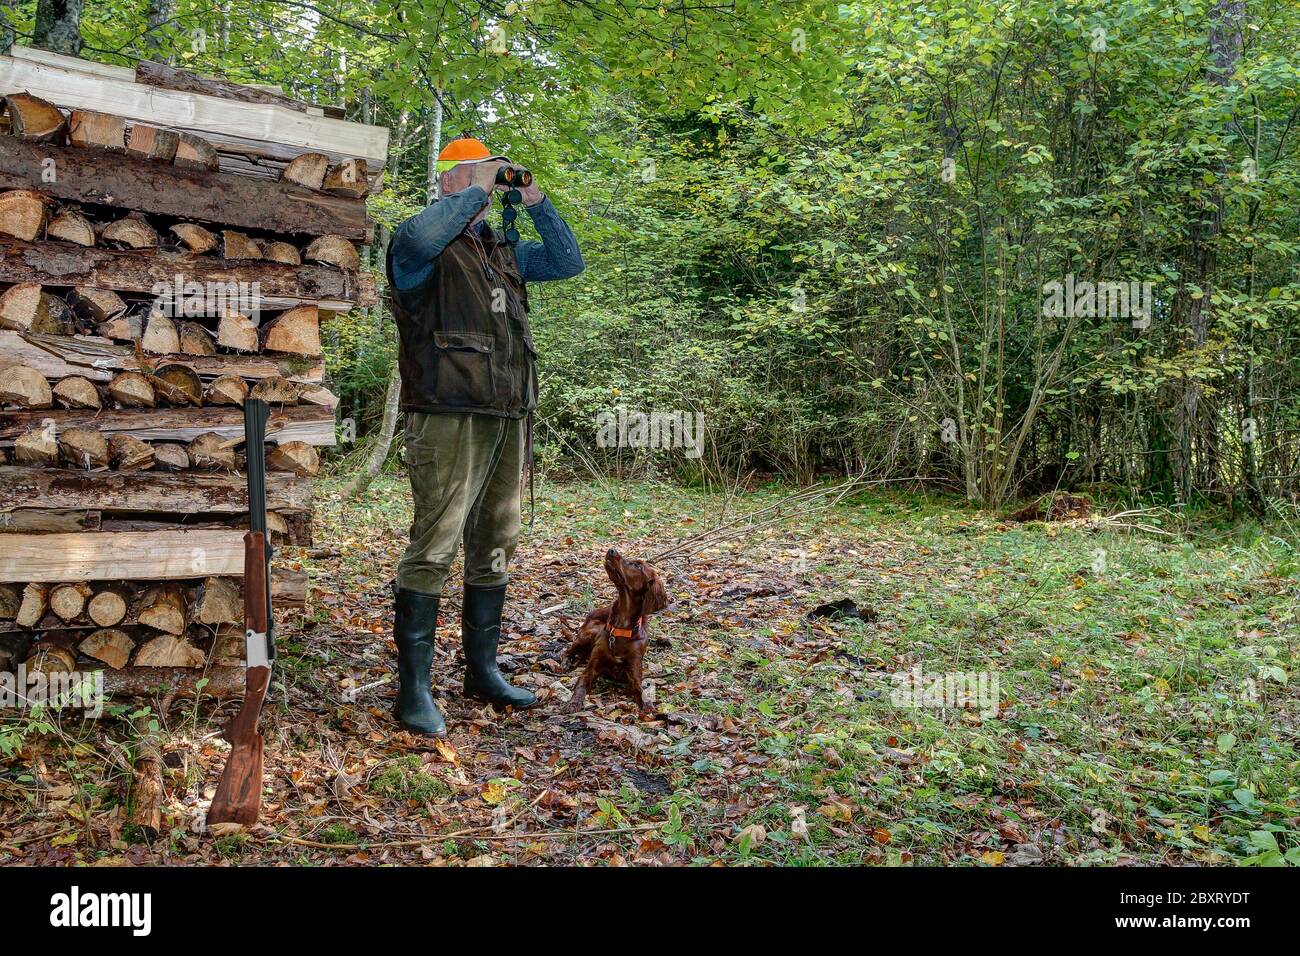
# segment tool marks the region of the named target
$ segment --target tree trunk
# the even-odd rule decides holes
[[[79,56],[82,45],[80,22],[85,0],[37,0],[36,17],[32,45],[52,52],[73,56]]]
[[[12,25],[8,19],[6,12],[17,5],[18,0],[0,0],[0,55],[8,55],[13,45],[15,34]]]
[[[165,33],[165,28],[169,25],[173,15],[174,0],[148,0],[146,17],[148,30],[145,35],[145,48],[149,59],[171,65],[175,62],[174,50]]]

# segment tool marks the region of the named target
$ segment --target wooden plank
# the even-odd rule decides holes
[[[257,283],[262,310],[283,309],[310,303],[327,310],[346,311],[355,306],[366,306],[376,304],[374,277],[368,273],[350,273],[329,267],[308,265],[296,266],[260,261],[233,263],[211,256],[198,256],[176,250],[87,248],[67,243],[43,241],[27,242],[8,236],[0,236],[0,282],[32,282],[55,286],[85,285],[122,292],[152,294],[156,287],[174,287],[177,280],[217,285]]]
[[[118,80],[124,82],[135,82],[135,70],[129,67],[103,63],[55,53],[38,48],[14,45],[8,54],[14,58],[51,66],[68,68],[86,74]]]
[[[94,509],[115,513],[226,514],[241,514],[247,511],[246,478],[242,475],[189,472],[89,472],[67,469],[51,469],[17,466],[0,466],[0,501],[5,508]],[[266,476],[267,507],[270,511],[309,513],[313,504],[311,480],[273,471]]]
[[[107,437],[115,433],[127,433],[146,441],[188,441],[206,432],[216,432],[224,438],[239,438],[244,434],[242,408],[217,406],[196,408],[145,408],[139,409],[0,411],[0,445],[11,445],[17,436],[41,425],[45,419],[54,419],[57,428],[82,427],[96,428]],[[320,447],[336,445],[334,412],[324,406],[302,405],[273,410],[267,432],[268,439],[277,443],[298,440]]]
[[[156,163],[131,155],[114,154],[93,149],[36,144],[0,136],[0,189],[35,189],[56,198],[250,229],[263,229],[278,233],[314,236],[337,234],[365,244],[372,240],[373,227],[366,217],[365,201],[316,192],[294,184]],[[55,161],[56,180],[48,183],[41,178],[42,161],[48,157]]]
[[[174,580],[210,575],[243,575],[243,532],[236,530],[195,530],[189,531],[103,532],[5,535],[4,553],[0,555],[0,582],[39,582],[44,583],[133,579]]]
[[[0,368],[7,363],[27,365],[51,380],[71,375],[80,375],[93,381],[109,381],[116,371],[139,370],[146,365],[153,367],[174,362],[188,365],[206,381],[224,374],[236,374],[256,381],[276,374],[298,383],[319,384],[324,378],[324,365],[317,363],[305,365],[302,359],[235,355],[203,356],[182,355],[151,356],[143,363],[131,348],[100,337],[51,335],[0,330]]]
[[[128,119],[206,135],[220,149],[223,138],[234,137],[266,144],[278,144],[302,151],[320,151],[339,159],[355,157],[366,158],[368,169],[380,170],[387,158],[389,132],[385,127],[371,126],[299,112],[279,105],[242,103],[203,94],[182,92],[152,87],[108,75],[86,73],[85,61],[46,53],[43,62],[12,56],[0,56],[0,93],[23,90],[68,109],[88,109],[122,116]]]

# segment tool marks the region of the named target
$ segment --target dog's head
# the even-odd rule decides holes
[[[605,568],[609,577],[621,595],[626,595],[642,617],[647,617],[665,608],[668,602],[665,589],[655,569],[647,563],[639,560],[625,558],[616,549],[610,548],[605,559]]]

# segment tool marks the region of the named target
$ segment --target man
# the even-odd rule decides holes
[[[415,507],[410,543],[398,569],[394,614],[400,688],[394,714],[404,727],[419,733],[444,736],[446,723],[431,697],[430,678],[440,599],[450,566],[463,539],[465,545],[462,638],[466,667],[464,694],[503,707],[527,708],[535,703],[535,695],[507,683],[498,669],[496,657],[510,560],[519,539],[521,476],[530,429],[525,424],[536,404],[535,350],[528,320],[527,282],[558,280],[578,275],[584,267],[574,234],[534,183],[521,189],[523,204],[543,241],[510,243],[485,223],[500,166],[511,165],[474,138],[453,140],[439,155],[440,199],[398,227],[390,243],[387,266],[398,328],[407,464]]]

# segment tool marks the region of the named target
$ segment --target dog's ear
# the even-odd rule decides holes
[[[668,602],[665,589],[657,573],[651,571],[649,585],[644,592],[641,611],[641,615],[645,617],[657,612],[666,607]]]

